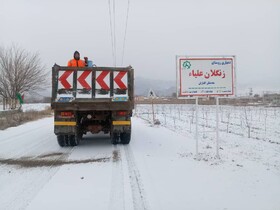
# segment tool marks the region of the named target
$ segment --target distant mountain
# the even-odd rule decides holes
[[[148,79],[140,77],[136,77],[138,78],[135,78],[135,95],[140,96],[147,96],[150,90],[153,90],[157,96],[172,96],[172,94],[176,92],[176,81],[168,81],[158,80]]]
[[[157,96],[172,96],[173,93],[176,93],[176,81],[171,81],[173,80],[167,81],[161,80],[149,79],[141,77],[136,77],[135,80],[135,95],[138,96],[148,96],[149,90],[153,90]],[[264,92],[269,91],[275,91],[279,93],[280,89],[278,84],[271,84],[271,86],[260,86],[249,83],[246,84],[242,83],[237,83],[237,90],[236,92],[237,96],[248,96],[251,88],[252,90],[252,94],[258,94],[262,95]],[[26,98],[32,97],[40,99],[44,97],[50,97],[51,95],[51,88],[49,87],[44,90],[32,91],[28,94],[25,94]]]
[[[138,96],[148,96],[149,90],[153,90],[157,96],[172,96],[173,93],[176,93],[176,81],[168,81],[149,79],[140,77],[136,77],[135,80],[135,95]],[[237,84],[237,95],[235,96],[243,96],[247,95],[248,97],[250,89],[252,88],[252,93],[253,95],[257,93],[262,95],[265,91],[271,90],[271,89],[263,87],[259,87],[257,88],[253,86],[255,85],[245,84]],[[279,88],[278,91],[279,93]]]

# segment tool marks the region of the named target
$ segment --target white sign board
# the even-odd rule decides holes
[[[234,86],[235,78],[235,56],[226,56],[204,57],[199,57],[177,56],[176,60],[177,64],[177,79],[178,97],[197,96],[226,96],[235,94],[235,84]]]

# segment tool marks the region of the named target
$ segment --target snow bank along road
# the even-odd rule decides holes
[[[263,151],[252,151],[251,155],[247,150],[243,150],[242,142],[235,148],[225,146],[221,151],[222,161],[212,158],[212,152],[196,161],[193,156],[194,146],[194,140],[190,137],[179,134],[165,127],[153,127],[144,120],[137,118],[133,118],[133,130],[131,144],[126,146],[120,145],[114,146],[110,144],[110,138],[106,135],[87,135],[79,146],[73,148],[69,147],[61,148],[57,145],[56,138],[53,132],[53,118],[46,118],[0,132],[0,209],[35,209],[96,209],[144,209],[148,210],[157,209],[202,209],[225,210],[234,209],[275,210],[280,209],[280,164],[269,156],[263,155]],[[250,140],[246,140],[246,147],[257,148],[257,144],[263,144],[266,153],[270,153],[279,158],[279,145],[271,144]],[[209,145],[206,149],[213,151],[213,156],[215,151]],[[250,155],[255,157],[246,158]]]

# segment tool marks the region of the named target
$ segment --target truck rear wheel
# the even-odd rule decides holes
[[[64,147],[66,143],[65,144],[65,140],[64,135],[57,135],[57,141],[60,147]]]
[[[119,140],[119,136],[118,133],[112,133],[111,136],[111,143],[114,145],[118,144]]]
[[[70,145],[69,136],[68,135],[64,135],[65,145],[68,146]]]
[[[129,144],[131,139],[131,133],[121,133],[120,135],[121,143],[124,144]]]
[[[70,137],[69,135],[69,140],[70,146],[77,146],[79,144],[79,140],[78,136],[72,135]]]

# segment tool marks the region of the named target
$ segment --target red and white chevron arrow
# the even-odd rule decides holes
[[[73,86],[73,74],[72,76],[73,70],[68,70],[66,71],[59,71],[59,77],[58,81],[59,81],[58,85],[58,89],[71,89]]]
[[[114,88],[120,88],[122,90],[126,90],[127,88],[127,72],[123,71],[118,71],[120,72],[114,72]]]
[[[78,79],[76,80],[78,81],[77,85],[77,89],[81,89],[86,88],[84,89],[90,90],[91,88],[91,84],[92,76],[91,71],[78,71],[77,74]]]
[[[96,71],[96,89],[99,89],[110,90],[110,76],[109,71]]]

